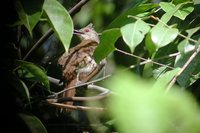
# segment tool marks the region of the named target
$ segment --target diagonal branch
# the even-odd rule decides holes
[[[101,92],[101,93],[98,94],[94,96],[80,97],[75,97],[77,96],[72,97],[56,98],[51,98],[45,100],[49,103],[63,103],[69,101],[77,101],[81,102],[86,101],[90,101],[99,100],[105,98],[112,93],[111,92],[109,89],[105,88],[95,85],[88,85],[87,88],[91,90],[97,90]]]
[[[50,105],[57,106],[57,107],[70,109],[77,110],[89,110],[87,111],[92,110],[99,111],[103,111],[106,109],[99,107],[95,107],[81,106],[76,106],[64,104],[58,103],[50,103]]]
[[[146,59],[142,57],[129,53],[116,48],[115,49],[115,50],[126,55],[127,55],[140,59],[144,61],[147,61],[148,63],[151,62],[160,66],[164,66],[170,68],[170,69],[174,69],[174,68],[168,65],[167,65],[160,63],[157,62],[150,59]]]
[[[196,50],[190,57],[181,69],[181,70],[176,74],[168,85],[166,89],[166,92],[168,92],[175,83],[177,79],[184,71],[196,56],[199,54],[200,50],[200,46],[198,46],[198,48]]]

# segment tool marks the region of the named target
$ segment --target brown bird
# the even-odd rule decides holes
[[[86,82],[91,79],[91,78],[97,74],[99,67],[97,63],[95,61],[93,57],[93,53],[99,42],[99,38],[98,34],[93,28],[92,24],[89,24],[89,25],[79,30],[75,30],[75,34],[77,34],[81,39],[81,43],[72,48],[70,48],[68,52],[66,52],[59,58],[58,63],[62,67],[63,73],[63,77],[66,82],[65,84],[65,88],[68,88],[76,86],[77,84]],[[66,98],[74,97],[76,93],[76,89],[74,88],[72,89],[67,91],[63,93],[63,97],[68,97]],[[72,102],[66,102],[66,104],[71,105],[74,103]]]

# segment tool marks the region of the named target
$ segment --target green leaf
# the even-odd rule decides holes
[[[200,66],[199,68],[200,64],[200,54],[198,54],[187,67],[183,72],[177,79],[178,82],[181,87],[187,87],[192,84],[198,79],[200,78]],[[189,52],[185,54],[179,55],[181,56],[177,56],[175,64],[175,67],[179,67],[181,68],[191,56],[193,52],[192,50],[191,52]]]
[[[173,8],[169,11],[164,14],[161,18],[157,25],[159,26],[163,26],[167,24],[168,22],[174,15],[185,3],[180,3],[182,4],[179,4]]]
[[[176,5],[182,3],[191,1],[190,2],[192,1],[190,0],[173,0],[172,2]]]
[[[95,61],[98,63],[103,59],[109,55],[109,54],[115,50],[115,46],[114,45],[118,38],[121,36],[119,28],[115,28],[111,29],[104,31],[100,37],[100,44],[98,44],[98,46],[95,50],[94,55]]]
[[[187,3],[189,2],[185,3],[185,5],[184,5],[178,10],[177,11],[174,15],[175,16],[183,20],[187,17],[186,16],[190,14],[194,9],[193,5],[191,4],[193,3]],[[175,5],[171,3],[166,2],[162,2],[158,5],[160,5],[162,9],[166,12],[169,12],[175,8]],[[183,4],[182,2],[181,5]]]
[[[21,119],[25,122],[29,129],[31,133],[47,133],[47,131],[43,124],[42,123],[36,116],[28,114],[22,113],[17,114],[19,115]]]
[[[66,51],[68,51],[68,50],[71,40],[73,33],[73,23],[71,18],[69,14],[65,8],[56,0],[45,0],[44,7],[43,5],[44,10],[46,13],[48,17],[49,21],[51,24],[54,30],[60,39]]]
[[[146,37],[145,39],[145,43],[146,47],[149,52],[150,56],[155,52],[156,52],[156,46],[153,42],[151,38],[151,33],[149,32]]]
[[[16,1],[15,5],[20,21],[15,24],[20,24],[25,26],[29,32],[29,33],[32,37],[32,31],[34,27],[35,27],[39,20],[42,14],[42,8],[44,0],[36,0],[38,1],[33,0],[25,1],[27,0],[23,0],[20,2],[21,1]]]
[[[185,39],[179,43],[178,46],[178,51],[182,54],[184,54],[192,51],[192,49],[193,51],[195,47],[196,46],[192,45],[192,43],[190,43],[188,39]]]
[[[145,35],[150,29],[149,25],[145,23],[145,22],[141,20],[138,20],[134,23],[128,24],[122,27],[120,30],[122,34],[123,39],[129,47],[131,50],[131,52],[133,52],[135,48],[138,44],[142,42],[142,41],[145,36]]]
[[[174,41],[174,40],[177,36],[179,32],[178,29],[174,28],[167,28],[160,25],[156,25],[156,26],[152,28],[151,32],[151,36],[153,43],[157,46],[155,47],[160,48],[167,45],[171,42]]]
[[[184,54],[189,52],[193,50],[194,50],[195,46],[194,42],[190,41],[189,42],[189,37],[190,39],[192,35],[197,32],[200,28],[200,27],[196,27],[191,29],[186,30],[187,34],[188,32],[187,38],[181,41],[178,45],[178,49],[180,53]],[[197,38],[198,40],[198,36],[195,36],[195,40]]]
[[[14,74],[10,74],[9,76],[10,78],[10,82],[14,89],[15,87],[16,90],[19,94],[20,95],[28,101],[30,101],[30,96],[28,88],[25,83],[21,80],[15,75]]]
[[[50,84],[48,78],[46,74],[41,68],[30,62],[23,61],[19,60],[16,61],[16,62],[19,66],[31,74],[28,75],[32,74],[30,75],[34,77],[31,77],[36,81],[40,82],[41,83],[49,90],[50,90]]]
[[[109,28],[117,28],[121,27],[126,24],[133,22],[133,19],[128,18],[128,15],[136,16],[138,14],[143,13],[158,6],[158,4],[145,4],[135,7],[133,7],[130,9],[124,12],[114,20],[112,21],[108,27]]]
[[[143,80],[139,78],[128,73],[124,73],[119,75],[114,76],[112,79],[108,81],[108,87],[117,95],[112,95],[109,100],[108,105],[108,109],[114,118],[116,118],[115,125],[118,132],[127,133],[188,133],[196,133],[200,132],[200,126],[199,128],[200,119],[200,115],[199,117],[200,110],[198,105],[194,98],[189,94],[187,92],[183,91],[178,88],[172,88],[168,93],[164,93],[163,88],[157,89],[152,88],[153,83]]]
[[[194,4],[195,5],[196,5],[200,4],[200,0],[193,0]]]
[[[167,72],[160,75],[157,79],[153,87],[153,88],[157,89],[158,88],[165,88],[176,74],[180,71],[180,68],[176,68],[176,69],[168,71]]]

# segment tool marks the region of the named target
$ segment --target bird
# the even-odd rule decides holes
[[[74,86],[78,85],[78,84],[87,82],[88,81],[93,77],[95,76],[96,72],[98,72],[99,66],[95,61],[93,56],[95,49],[99,43],[99,36],[97,32],[94,29],[93,25],[91,23],[85,27],[78,30],[74,30],[74,34],[76,34],[81,40],[81,42],[75,46],[69,49],[68,52],[63,53],[61,57],[58,59],[58,63],[61,67],[62,69],[62,73],[63,79],[67,82],[65,83],[64,84],[64,88],[73,88],[63,93],[62,97],[69,98],[74,97],[76,93],[76,89]],[[68,105],[73,105],[73,101],[68,101],[64,103]]]

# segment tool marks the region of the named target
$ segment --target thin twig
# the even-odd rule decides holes
[[[28,52],[23,58],[23,60],[25,60],[31,55],[34,50],[42,45],[54,32],[52,28],[51,28],[38,40]],[[88,0],[82,0],[74,6],[69,12],[70,15],[72,16],[80,10],[80,9],[84,4],[88,2]]]
[[[103,80],[106,79],[112,75],[110,74],[108,75],[98,79],[83,83],[77,85],[67,88],[66,88],[61,91],[54,93],[52,94],[54,95],[50,95],[48,96],[49,98],[56,97],[60,94],[61,94],[69,90],[83,86],[95,83]]]
[[[92,110],[99,111],[103,111],[106,109],[99,107],[92,107],[80,106],[76,106],[64,104],[58,103],[48,103],[54,106],[61,107],[59,108],[64,108],[76,110],[88,110],[86,111]]]
[[[200,46],[198,46],[198,48],[196,50],[190,57],[181,69],[173,78],[169,84],[168,85],[166,89],[166,92],[168,92],[175,83],[177,79],[184,71],[195,57],[197,56],[200,51]]]
[[[165,23],[159,19],[159,18],[152,15],[150,17],[154,19],[154,20],[158,20],[157,21],[162,23],[163,24],[168,28],[170,29],[172,28]],[[195,40],[180,33],[178,33],[178,35],[193,42],[196,43],[197,43],[197,40]]]
[[[52,35],[54,31],[51,29],[53,28],[50,29],[38,40],[28,52],[23,58],[23,60],[26,60],[32,53],[35,49],[39,47]]]
[[[99,100],[107,97],[111,92],[111,91],[106,88],[101,87],[96,85],[88,85],[88,87],[87,88],[91,90],[97,90],[101,92],[101,93],[98,94],[94,96],[80,97],[75,96],[73,97],[55,98],[46,99],[47,102],[50,103],[56,103],[54,102],[58,103],[61,103],[69,101],[77,101],[81,102],[86,101],[90,101]]]
[[[168,65],[167,65],[160,63],[154,61],[150,59],[146,59],[142,57],[129,53],[116,48],[115,49],[115,50],[126,55],[128,55],[142,60],[145,61],[151,62],[158,65],[167,67],[171,69],[175,69],[174,68]]]

